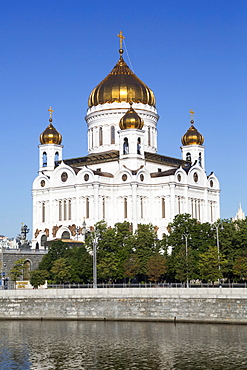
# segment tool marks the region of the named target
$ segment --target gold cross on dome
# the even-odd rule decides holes
[[[122,31],[120,31],[120,32],[117,36],[119,37],[120,47],[121,50],[122,48],[123,39],[124,39],[126,38],[122,35]]]
[[[192,109],[190,110],[191,120],[193,120],[194,116],[194,111]]]
[[[54,109],[53,111],[51,105],[49,109],[48,109],[50,116],[51,120],[52,119],[52,115],[54,111]]]

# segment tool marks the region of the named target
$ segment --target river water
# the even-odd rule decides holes
[[[247,326],[241,325],[226,325],[167,323],[117,322],[66,321],[0,321],[0,370],[54,369],[59,370],[81,369],[90,370],[149,370],[192,369],[190,370],[205,369],[210,370],[247,369]]]

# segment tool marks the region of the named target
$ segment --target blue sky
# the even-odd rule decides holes
[[[135,0],[122,2],[111,1],[51,0],[0,0],[0,40],[1,50],[0,65],[1,77],[0,81],[1,169],[0,194],[0,233],[10,237],[18,234],[22,222],[32,227],[32,206],[31,187],[38,170],[38,153],[39,135],[47,127],[49,115],[47,111],[50,105],[54,108],[53,123],[63,136],[63,158],[69,158],[87,155],[86,124],[84,120],[88,97],[91,91],[110,71],[118,60],[118,41],[117,34],[122,29],[134,72],[155,92],[160,119],[158,125],[159,136],[158,153],[180,158],[181,136],[189,129],[190,109],[195,111],[195,126],[205,137],[207,174],[213,170],[221,182],[221,218],[229,218],[235,215],[240,201],[247,214],[247,178],[246,161],[247,113],[247,2],[242,0],[169,0],[139,1]],[[124,58],[130,64],[125,51]]]

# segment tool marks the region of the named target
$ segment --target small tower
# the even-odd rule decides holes
[[[51,123],[48,126],[40,136],[40,141],[41,145],[39,145],[39,172],[46,172],[53,171],[56,166],[58,162],[62,160],[62,150],[63,146],[61,145],[62,139],[61,135],[55,128],[52,124],[53,119],[52,118],[53,111],[51,106],[48,110],[50,114],[49,122]]]
[[[191,163],[191,165],[198,164],[196,165],[201,166],[205,171],[205,164],[204,151],[205,147],[203,146],[204,140],[204,138],[198,131],[194,126],[194,119],[193,121],[194,111],[192,110],[190,111],[191,117],[191,122],[190,120],[191,125],[187,132],[182,136],[181,141],[183,145],[181,148],[182,152],[182,159],[187,161]]]
[[[119,125],[120,129],[119,133],[120,153],[120,160],[126,160],[127,163],[130,158],[133,166],[133,159],[136,159],[136,165],[140,164],[140,163],[144,158],[144,152],[143,148],[144,138],[144,131],[142,130],[144,123],[140,116],[136,112],[132,107],[132,102],[130,102],[130,107],[128,110],[120,120]]]

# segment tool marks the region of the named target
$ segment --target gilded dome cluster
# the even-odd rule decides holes
[[[119,123],[119,126],[121,130],[128,129],[142,129],[144,125],[144,123],[142,119],[141,118],[132,107],[132,102],[130,103],[130,107],[128,110],[121,119]]]
[[[192,120],[190,121],[191,125],[190,127],[187,131],[182,137],[181,139],[182,145],[186,146],[189,145],[203,145],[204,141],[204,137],[198,131],[194,126],[194,121]]]
[[[53,118],[52,120],[52,115],[53,111],[51,107],[47,110],[50,112],[50,116],[49,121],[50,123],[46,129],[41,133],[40,138],[40,143],[43,144],[56,144],[60,145],[62,141],[62,136],[55,128],[52,124]]]
[[[100,104],[118,102],[131,102],[147,104],[154,107],[156,103],[155,98],[153,91],[138,78],[131,70],[125,62],[122,56],[123,52],[123,49],[119,49],[120,57],[117,63],[113,69],[104,80],[97,85],[93,90],[90,95],[88,101],[88,107],[96,106]]]

